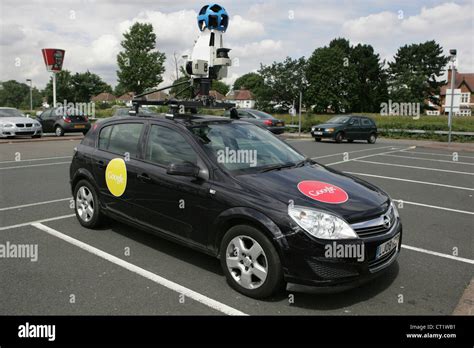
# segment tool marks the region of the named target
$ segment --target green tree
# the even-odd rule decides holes
[[[394,58],[394,61],[389,63],[389,85],[390,99],[396,102],[417,103],[424,105],[426,100],[431,100],[434,104],[438,102],[437,96],[443,82],[437,80],[450,58],[443,55],[443,48],[433,40],[417,44],[406,45],[399,48]]]
[[[21,83],[14,80],[8,80],[10,81],[0,82],[0,106],[13,107],[26,110],[30,110],[30,89],[29,85],[25,83]],[[42,100],[42,95],[36,87],[32,87],[32,94],[33,108],[41,106]]]
[[[257,73],[253,72],[251,72],[243,75],[236,79],[233,85],[233,90],[247,89],[251,91],[252,93],[257,94],[258,94],[260,89],[265,86],[264,85],[264,81],[262,76]]]
[[[91,97],[103,92],[107,92],[112,93],[112,87],[106,83],[97,75],[88,71],[84,73],[77,73],[71,77],[71,86],[73,89],[74,99],[73,97],[73,102],[89,102]]]
[[[56,96],[57,102],[63,102],[65,99],[68,103],[74,101],[74,88],[71,71],[66,70],[62,70],[56,74]],[[44,89],[44,93],[47,98],[48,104],[52,105],[53,101],[53,89],[52,76]]]
[[[229,91],[230,89],[230,87],[222,81],[214,80],[213,82],[212,80],[212,85],[211,89],[215,90],[225,96]]]
[[[306,89],[306,80],[305,76],[306,62],[304,57],[293,59],[288,57],[282,62],[274,62],[270,65],[266,66],[262,65],[258,72],[262,76],[264,83],[264,88],[254,91],[257,101],[258,106],[267,109],[274,103],[288,106],[294,103],[298,107],[299,92]]]
[[[119,69],[117,73],[119,85],[125,90],[137,93],[141,93],[149,88],[155,87],[163,81],[162,76],[164,69],[165,54],[155,49],[156,37],[151,24],[143,23],[135,23],[130,27],[129,31],[124,34],[124,39],[121,43],[124,50],[117,55],[117,61]]]

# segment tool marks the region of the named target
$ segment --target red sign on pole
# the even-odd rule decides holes
[[[56,49],[46,48],[42,50],[43,56],[47,71],[52,72],[57,72],[61,71],[65,54],[65,50],[60,49]]]

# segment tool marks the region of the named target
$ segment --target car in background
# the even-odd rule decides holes
[[[79,132],[86,134],[91,127],[91,123],[86,115],[82,111],[72,108],[57,107],[46,110],[36,118],[41,124],[45,133],[50,132],[54,132],[58,136],[62,136],[66,133],[73,132]]]
[[[260,110],[243,108],[237,109],[238,113],[239,119],[255,124],[268,130],[275,134],[282,134],[285,129],[285,122],[282,120],[274,118],[273,116]],[[230,117],[230,112],[228,109],[224,114],[225,117]]]
[[[0,138],[5,137],[26,136],[30,136],[34,138],[38,138],[42,136],[42,128],[41,124],[37,121],[31,118],[27,117],[23,114],[17,109],[8,107],[0,107]]]
[[[365,140],[371,144],[375,143],[378,135],[377,128],[375,121],[368,117],[351,115],[344,115],[342,116],[336,116],[324,123],[316,125],[311,128],[311,135],[314,137],[315,141],[320,141],[324,138],[332,139],[339,143],[345,140],[352,142],[355,140]]]

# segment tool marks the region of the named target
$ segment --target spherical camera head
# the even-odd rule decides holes
[[[198,25],[200,31],[204,31],[205,29],[214,30],[222,32],[226,32],[229,22],[229,16],[225,8],[220,5],[214,3],[203,6],[199,12],[197,17]]]

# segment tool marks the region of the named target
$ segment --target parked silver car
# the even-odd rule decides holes
[[[8,107],[0,107],[0,138],[8,137],[23,136],[31,136],[34,138],[38,138],[42,136],[42,127],[40,123],[32,118],[28,118],[17,109]]]

